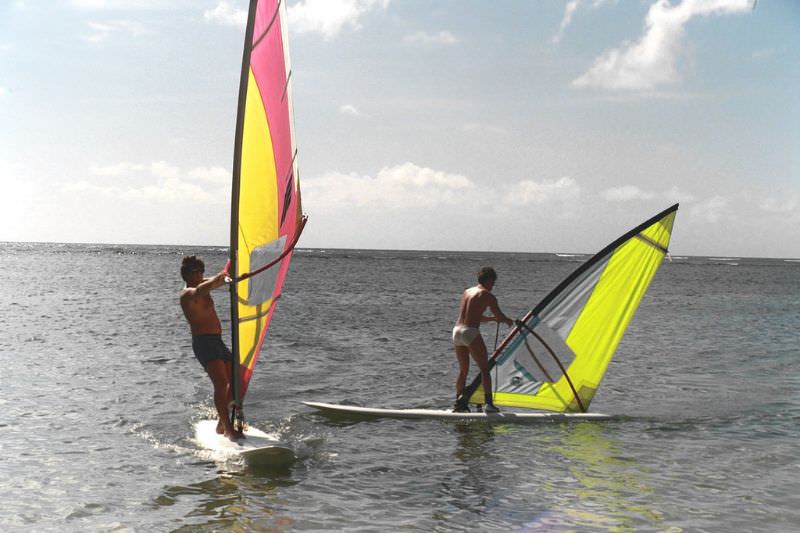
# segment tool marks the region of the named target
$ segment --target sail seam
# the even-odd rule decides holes
[[[238,323],[244,323],[250,321],[256,320],[265,316],[269,313],[272,307],[272,303],[265,311],[252,315],[238,318]]]
[[[654,247],[666,255],[668,253],[668,249],[649,237],[642,234],[637,234],[636,237],[643,242],[650,245]]]
[[[291,200],[294,187],[294,174],[295,162],[297,157],[298,151],[295,149],[286,178],[286,192],[284,196],[284,204],[279,225],[282,226],[285,220]]]
[[[286,97],[286,96],[291,78],[292,74],[292,70],[289,70],[284,87],[281,98],[281,103],[283,103]]]
[[[277,5],[275,11],[271,20],[267,27],[252,46],[253,49],[256,48],[265,37],[270,30],[277,18],[280,11],[282,0],[280,0]]]

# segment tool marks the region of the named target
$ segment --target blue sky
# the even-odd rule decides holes
[[[296,128],[304,206],[311,219],[300,243],[303,247],[572,252],[594,252],[626,230],[673,203],[681,202],[671,251],[677,255],[800,257],[800,1],[763,0],[753,9],[751,0],[574,0],[566,1],[298,0],[288,2]],[[0,199],[0,240],[225,245],[228,237],[230,175],[246,2],[209,0],[7,0],[0,3],[0,171],[4,193]]]

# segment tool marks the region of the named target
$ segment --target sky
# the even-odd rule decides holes
[[[800,2],[790,0],[706,0],[288,0],[296,136],[304,212],[310,217],[299,247],[591,253],[658,212],[680,201],[671,248],[672,255],[799,258],[800,242]],[[247,2],[237,0],[0,0],[0,241],[227,246],[233,142]]]

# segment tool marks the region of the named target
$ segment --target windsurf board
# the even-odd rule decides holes
[[[318,410],[323,414],[367,418],[438,419],[468,421],[471,420],[489,420],[495,422],[528,422],[557,420],[600,420],[611,419],[610,415],[598,413],[567,413],[545,412],[519,412],[501,411],[497,413],[471,412],[454,412],[450,410],[420,409],[395,409],[373,408],[305,401],[304,404]]]
[[[294,451],[275,437],[251,426],[244,432],[245,438],[233,441],[216,432],[217,420],[202,420],[195,425],[195,439],[200,446],[217,454],[226,459],[237,457],[243,458],[248,465],[259,466],[286,466],[294,460]]]

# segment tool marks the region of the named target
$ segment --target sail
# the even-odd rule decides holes
[[[242,401],[263,345],[291,258],[291,253],[306,220],[302,216],[294,134],[285,5],[279,0],[250,1],[241,75],[234,155],[231,213],[230,272],[234,281],[231,285],[232,350],[234,355],[233,385],[237,416],[241,416]]]
[[[490,364],[493,382],[493,398],[497,405],[531,408],[562,412],[586,411],[601,381],[614,352],[660,264],[667,253],[678,203],[631,230],[585,262],[549,294],[518,323],[491,357]],[[484,397],[479,375],[464,393],[474,403],[483,403]]]

